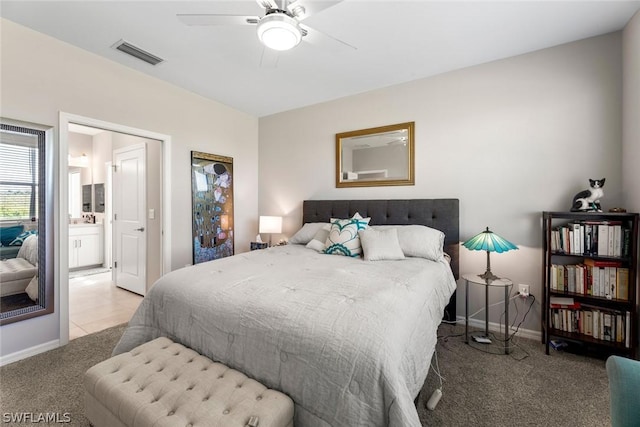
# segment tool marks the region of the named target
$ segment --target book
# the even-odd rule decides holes
[[[626,312],[625,323],[625,347],[630,348],[631,344],[630,337],[630,323],[631,319],[630,318],[631,316],[629,311]]]
[[[554,339],[553,339],[549,341],[550,346],[555,350],[561,350],[564,348],[568,347],[568,343],[562,340]]]
[[[608,227],[608,236],[607,251],[607,255],[610,256],[614,256],[615,249],[614,246],[614,239],[615,237],[614,228],[613,224]]]
[[[603,313],[603,334],[601,338],[602,340],[607,341],[612,341],[612,315],[609,313]]]
[[[622,251],[622,225],[617,224],[612,225],[614,233],[613,234],[613,251],[612,255],[615,257],[621,257]]]
[[[598,238],[598,246],[597,255],[602,256],[608,256],[608,234],[609,228],[608,224],[601,223],[597,226]]]
[[[576,270],[575,265],[568,265],[566,266],[567,274],[567,288],[569,292],[571,292],[575,293],[576,291]]]
[[[577,271],[577,292],[584,295],[587,291],[586,280],[586,266],[583,264],[581,264],[576,266],[577,268],[576,273]]]
[[[566,226],[561,228],[562,234],[562,248],[563,252],[568,254],[571,253],[570,241],[569,236],[569,230]]]
[[[616,280],[617,284],[616,293],[616,298],[623,300],[629,300],[629,268],[616,268]]]
[[[592,291],[591,295],[594,296],[601,296],[600,291],[601,288],[600,283],[600,272],[599,274],[600,268],[598,267],[594,267],[590,268],[592,276]]]
[[[592,267],[588,266],[585,265],[585,273],[586,277],[585,280],[586,288],[585,293],[588,295],[593,295],[593,282]]]
[[[598,253],[598,228],[597,224],[592,224],[591,227],[591,241],[590,252],[589,250],[590,255],[597,255]]]
[[[558,265],[557,268],[557,290],[560,291],[566,291],[565,284],[565,269],[564,265]]]
[[[613,260],[597,260],[590,258],[585,258],[583,262],[586,265],[594,267],[619,267],[623,266],[621,261]]]
[[[598,339],[600,339],[600,312],[597,310],[592,310],[592,334],[593,338]]]
[[[607,292],[605,296],[609,299],[617,298],[617,268],[613,267],[605,267],[605,269],[608,273],[609,277],[608,282]]]
[[[569,297],[561,297],[552,296],[550,299],[550,307],[553,308],[579,309],[581,306],[579,302],[574,301],[574,299]]]
[[[582,254],[581,247],[583,243],[581,244],[581,231],[581,223],[571,223],[571,230],[573,238],[572,241],[572,249],[571,253],[576,254]]]
[[[623,342],[624,333],[623,318],[622,314],[619,313],[615,315],[616,335],[615,341],[618,342]]]
[[[584,233],[584,249],[583,253],[586,255],[597,255],[597,239],[594,235],[594,224],[589,221],[583,221]]]
[[[600,267],[598,268],[599,278],[599,283],[598,296],[603,297],[606,295],[606,291],[608,284],[609,277],[606,270],[606,267]]]
[[[586,310],[585,312],[584,310],[584,334],[588,336],[592,336],[593,334],[593,314],[590,310]]]
[[[630,250],[631,246],[631,229],[625,228],[622,232],[622,243],[621,256],[626,258],[630,256],[631,254]]]

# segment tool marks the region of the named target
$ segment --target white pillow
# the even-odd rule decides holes
[[[397,229],[393,228],[382,230],[378,230],[371,228],[367,228],[358,232],[360,238],[365,260],[369,261],[390,260],[397,260],[404,259],[405,257],[399,242]]]
[[[341,255],[353,257],[358,257],[362,254],[362,249],[358,232],[368,226],[370,218],[356,219],[331,219],[331,227],[325,243],[325,247],[324,253],[328,254]]]
[[[38,235],[32,234],[24,240],[24,241],[18,252],[17,257],[26,259],[30,263],[35,266],[38,264]]]
[[[330,224],[326,223],[305,223],[301,229],[292,236],[289,240],[289,244],[303,244],[305,245],[310,242],[318,231],[324,226]]]
[[[312,249],[318,252],[324,252],[326,240],[329,234],[330,228],[330,224],[326,223],[315,235],[312,240],[307,243],[306,248]]]
[[[371,226],[375,229],[382,230],[393,228],[397,229],[400,246],[405,256],[412,257],[418,257],[436,261],[440,261],[444,255],[444,242],[445,236],[443,232],[432,228],[420,225],[384,225],[380,226]]]

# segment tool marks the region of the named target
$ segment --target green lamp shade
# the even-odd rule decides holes
[[[481,250],[489,252],[495,252],[500,253],[512,250],[518,250],[517,246],[492,232],[487,226],[486,230],[480,233],[463,243],[463,246],[471,250]]]
[[[495,252],[500,253],[515,249],[519,249],[515,245],[494,233],[487,227],[486,230],[480,233],[463,243],[463,246],[470,250],[479,250],[486,251],[487,255],[487,264],[485,273],[479,276],[480,277],[488,281],[496,280],[500,278],[491,272],[490,259],[490,252]]]

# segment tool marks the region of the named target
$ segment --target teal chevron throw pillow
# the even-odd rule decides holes
[[[33,234],[37,235],[38,233],[37,228],[36,230],[32,230],[26,231],[20,234],[14,239],[9,243],[9,246],[21,246],[26,238]]]
[[[325,243],[324,253],[329,254],[340,255],[354,257],[359,257],[362,253],[362,249],[358,231],[367,228],[370,218],[366,218],[360,219],[353,218],[349,219],[331,219],[331,227]]]

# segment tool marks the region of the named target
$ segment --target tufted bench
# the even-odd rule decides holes
[[[220,363],[216,363],[194,351],[167,338],[161,337],[99,363],[88,370],[84,375],[85,398],[85,414],[94,427],[192,426],[233,427],[293,427],[294,406],[292,400],[282,393],[268,388],[243,374]]]
[[[0,260],[0,296],[6,296],[21,293],[25,291],[31,281],[37,275],[38,251],[38,235],[29,235],[23,242],[19,249],[15,258],[4,259]],[[32,292],[26,291],[33,300],[37,299],[37,293]]]
[[[12,295],[24,292],[31,280],[37,273],[37,268],[24,258],[13,258],[5,260],[0,260],[0,296],[5,296]]]

